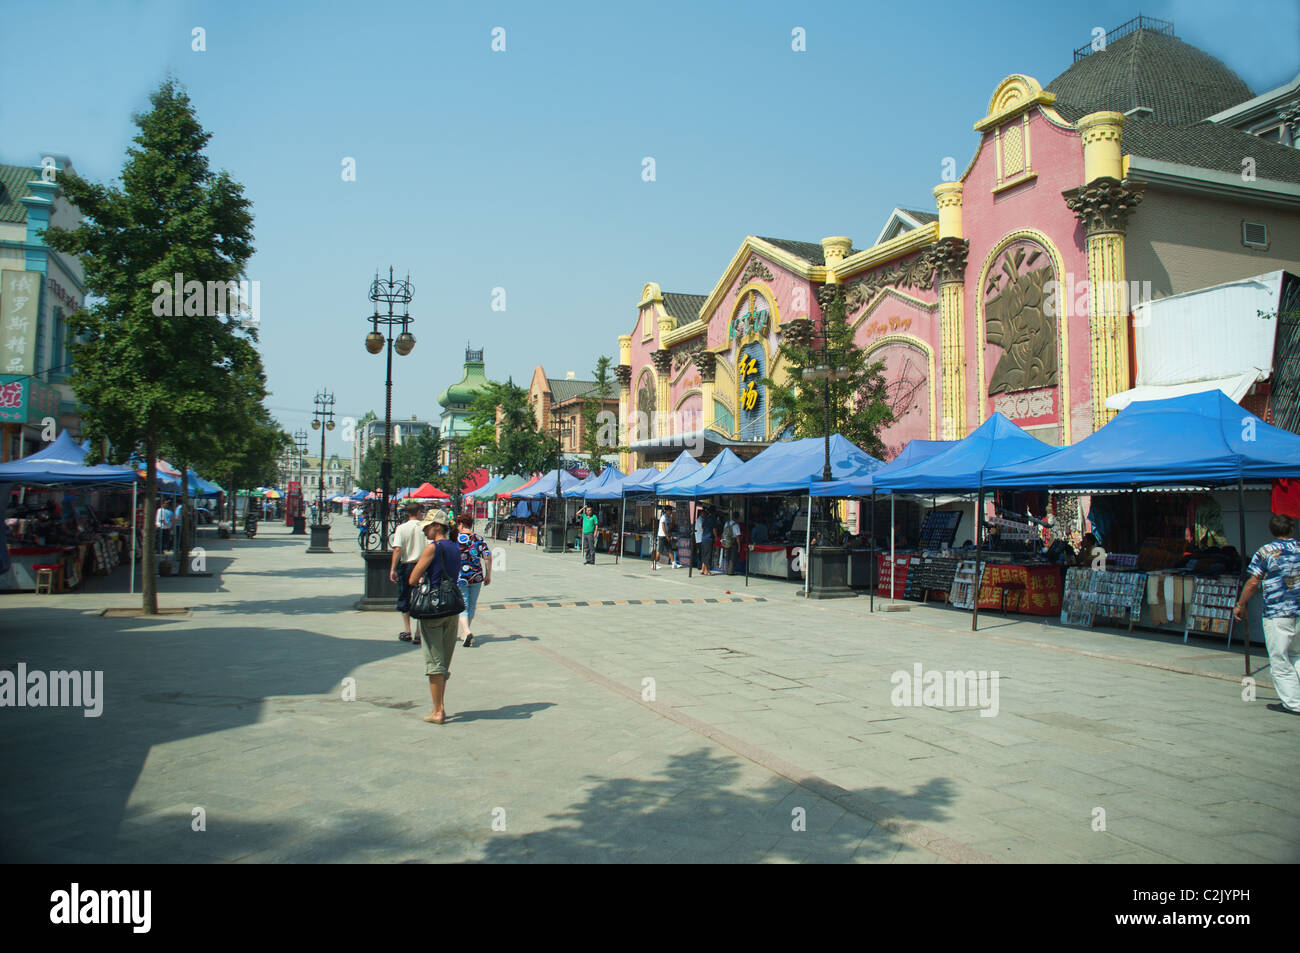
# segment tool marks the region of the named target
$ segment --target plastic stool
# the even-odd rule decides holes
[[[62,574],[62,565],[35,565],[31,568],[36,571],[36,579],[35,594],[51,594],[55,592],[56,578]]]

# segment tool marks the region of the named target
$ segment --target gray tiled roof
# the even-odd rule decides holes
[[[708,296],[703,295],[663,292],[665,312],[682,323],[693,321],[697,318]]]
[[[825,266],[824,248],[820,243],[814,243],[757,236],[761,240],[781,249],[803,260],[815,265]],[[860,249],[850,249],[849,255],[856,253]]]
[[[923,225],[938,221],[939,216],[937,212],[916,210],[908,208],[899,207],[900,211],[904,212],[919,222]]]
[[[39,169],[31,167],[0,164],[0,222],[26,222],[27,210],[20,200],[30,194],[27,186],[28,182],[39,177]]]
[[[1093,52],[1077,61],[1044,88],[1057,96],[1056,109],[1072,123],[1090,112],[1111,110],[1125,112],[1138,107],[1149,107],[1154,111],[1152,119],[1170,125],[1187,126],[1254,97],[1248,85],[1232,70],[1216,58],[1172,36],[1145,30],[1138,30],[1114,41],[1105,50]]]
[[[1144,117],[1134,116],[1127,120],[1122,132],[1122,151],[1138,156],[1218,171],[1238,174],[1243,171],[1243,158],[1253,158],[1256,178],[1300,184],[1300,150],[1269,141],[1240,130],[1211,123],[1201,123],[1185,127],[1165,125]]]
[[[548,379],[548,383],[551,393],[552,404],[558,404],[573,399],[586,396],[597,388],[597,382],[572,379]],[[609,399],[615,399],[617,395],[617,382],[611,381]]]

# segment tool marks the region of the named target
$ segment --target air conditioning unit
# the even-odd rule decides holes
[[[1269,246],[1267,228],[1264,223],[1242,221],[1242,244],[1248,247],[1266,250]]]

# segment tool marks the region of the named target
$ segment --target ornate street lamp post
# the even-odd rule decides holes
[[[557,525],[553,527],[548,524],[545,552],[563,552],[565,548],[564,504],[561,494],[561,457],[564,438],[570,435],[571,429],[566,421],[557,416],[551,429],[556,435],[556,503]]]
[[[831,318],[843,304],[843,289],[837,285],[826,285],[817,291],[823,315],[822,333],[817,352],[818,358],[815,366],[803,369],[802,378],[808,382],[821,381],[824,413],[824,462],[821,481],[827,483],[833,480],[830,458],[830,437],[832,429],[832,383],[850,379],[852,370],[839,365],[838,342],[831,340]],[[821,516],[817,544],[806,556],[805,595],[810,598],[834,598],[849,597],[857,595],[848,585],[848,551],[840,543],[837,531],[833,546],[829,543],[832,527],[830,498],[820,498],[818,508]],[[811,534],[813,515],[812,497],[810,493],[808,504],[809,533]]]
[[[324,480],[325,466],[325,434],[335,428],[333,407],[335,399],[332,393],[321,391],[314,396],[315,409],[313,413],[312,428],[320,431],[321,445],[317,505],[317,520],[311,525],[311,541],[307,553],[330,553],[329,542],[329,525],[326,520]]]
[[[381,492],[378,510],[370,509],[367,518],[367,532],[363,540],[363,556],[366,566],[365,594],[358,607],[362,609],[392,609],[397,595],[396,586],[389,581],[389,546],[393,523],[390,510],[392,425],[391,408],[393,352],[402,357],[410,353],[416,342],[409,329],[413,321],[409,313],[409,304],[413,296],[413,287],[409,278],[396,279],[391,266],[388,280],[377,275],[370,287],[369,298],[375,307],[373,313],[368,319],[373,328],[366,336],[365,345],[368,352],[374,355],[387,348],[386,365],[384,435],[384,453],[381,465]],[[386,306],[386,314],[381,313],[380,305]],[[394,337],[394,328],[401,329]]]
[[[304,498],[302,489],[303,471],[303,466],[307,450],[307,443],[308,435],[306,430],[298,430],[294,432],[295,452],[297,458],[299,491],[295,510],[290,514],[292,521],[292,527],[291,534],[296,535],[306,535],[306,521],[304,513]]]

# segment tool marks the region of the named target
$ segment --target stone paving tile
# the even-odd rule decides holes
[[[493,600],[547,601],[721,596],[724,587],[768,602],[482,611],[475,649],[459,649],[448,704],[462,719],[436,729],[419,721],[428,704],[417,651],[396,644],[391,615],[352,612],[340,593],[360,590],[355,548],[308,560],[297,541],[268,527],[265,541],[213,541],[209,554],[234,556],[222,579],[163,581],[164,604],[182,597],[196,609],[181,621],[104,620],[90,613],[126,598],[84,591],[53,603],[20,596],[5,600],[6,647],[31,664],[104,668],[112,688],[98,735],[56,712],[31,712],[0,739],[0,765],[37,764],[27,790],[0,779],[0,830],[25,832],[0,839],[0,857],[118,861],[588,861],[947,862],[945,858],[781,776],[814,774],[865,800],[876,817],[915,822],[996,859],[1127,862],[1250,860],[1288,862],[1283,846],[1300,842],[1300,821],[1290,794],[1299,765],[1291,726],[1240,698],[1240,658],[1205,644],[1068,629],[993,615],[971,634],[968,615],[936,606],[868,616],[863,599],[843,605],[805,605],[785,583],[658,576],[609,564],[589,573],[527,547],[507,547],[510,569],[494,580]],[[892,707],[891,675],[923,668],[1001,671],[999,715]],[[1108,833],[1090,831],[1090,807],[1110,801]],[[646,675],[656,678],[657,709],[637,702]],[[209,832],[190,832],[189,809],[207,807]],[[1177,674],[1136,661],[1216,672],[1223,679]],[[791,832],[791,805],[808,808],[808,831]],[[743,757],[701,733],[721,730],[748,753]],[[586,676],[537,651],[542,645],[587,668]],[[491,831],[492,807],[507,808],[509,831]],[[357,679],[358,703],[340,701],[341,680]],[[104,637],[68,638],[70,620]]]

